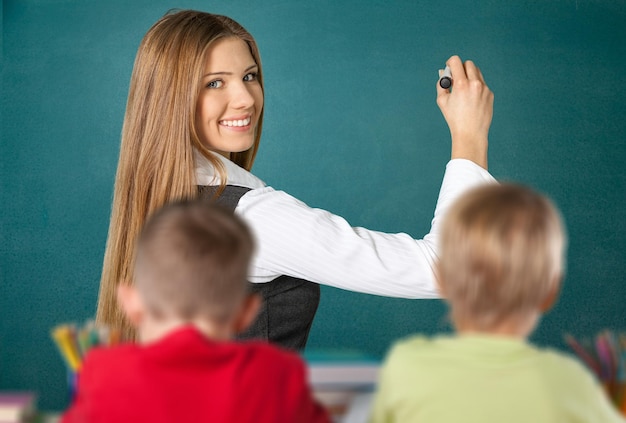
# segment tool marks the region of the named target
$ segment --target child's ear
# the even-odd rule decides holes
[[[553,307],[557,300],[559,295],[561,282],[561,276],[556,276],[552,284],[552,287],[546,296],[544,300],[541,305],[540,309],[541,313],[545,313],[549,311]]]
[[[235,316],[233,329],[235,333],[240,333],[247,329],[252,323],[256,317],[259,311],[262,304],[262,297],[256,293],[247,295],[242,304],[239,312],[237,316]]]
[[[139,326],[143,318],[145,310],[143,302],[136,288],[131,284],[123,282],[117,286],[117,299],[120,306],[131,323],[135,327]]]

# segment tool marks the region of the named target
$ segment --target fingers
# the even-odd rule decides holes
[[[443,70],[439,69],[439,79],[436,86],[438,103],[440,107],[447,102],[452,93],[452,88],[456,87],[462,98],[465,94],[460,93],[469,89],[480,93],[492,95],[479,68],[475,65],[473,61],[469,60],[462,62],[458,55],[454,55],[449,58],[445,65],[449,67],[453,82],[453,87],[449,88],[441,88],[439,81],[443,75]]]
[[[454,82],[460,81],[467,80],[467,77],[464,66],[459,56],[455,55],[450,57],[446,63],[446,65],[450,67],[452,78]]]
[[[455,83],[463,85],[466,81],[477,80],[485,84],[484,78],[479,68],[470,60],[463,62],[458,55],[455,55],[450,57],[446,63],[446,65],[450,67],[452,78]],[[450,89],[441,88],[437,83],[437,92],[438,96],[442,94],[449,93]],[[439,69],[439,80],[441,78],[443,71]]]
[[[476,66],[471,60],[467,60],[464,64],[465,73],[466,73],[468,81],[469,80],[481,80],[480,73],[480,72]]]
[[[442,88],[440,84],[441,77],[443,76],[444,71],[443,69],[439,69],[438,71],[439,77],[436,84],[437,94],[438,97],[444,94],[449,92],[449,88],[447,89]]]
[[[446,65],[450,67],[452,76],[454,80],[472,80],[476,79],[484,82],[483,76],[480,70],[474,63],[471,59],[464,62],[463,63],[458,55],[455,55],[450,57],[446,63]]]
[[[478,78],[484,85],[485,83],[485,81],[483,76],[482,73],[479,68],[475,66],[475,68],[478,74]]]

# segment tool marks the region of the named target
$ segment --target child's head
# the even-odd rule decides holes
[[[134,291],[140,301],[142,317],[148,317],[154,322],[180,322],[194,323],[200,321],[208,321],[218,325],[226,324],[238,314],[247,294],[247,273],[253,248],[253,240],[245,224],[230,212],[200,200],[173,203],[156,212],[147,222],[137,242],[134,276]]]
[[[452,319],[456,327],[470,327],[474,330],[487,332],[492,331],[503,324],[513,325],[522,324],[550,307],[557,294],[564,267],[565,233],[559,213],[549,199],[526,187],[513,184],[483,186],[473,189],[457,200],[444,219],[441,238],[441,251],[437,271],[440,287],[451,308]]]

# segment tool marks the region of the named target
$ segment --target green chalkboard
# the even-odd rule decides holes
[[[490,170],[498,179],[524,182],[550,195],[561,208],[569,231],[568,269],[561,298],[532,337],[538,343],[564,349],[562,335],[565,330],[584,337],[605,328],[626,330],[626,83],[626,4],[625,0],[415,1],[312,0],[308,1],[97,1],[8,0],[2,3],[2,73],[0,313],[0,389],[36,389],[40,394],[40,409],[60,409],[66,405],[64,369],[48,331],[59,322],[83,320],[94,315],[128,84],[137,46],[148,27],[170,8],[193,8],[233,16],[253,33],[260,45],[266,81],[265,122],[261,148],[254,171],[269,184],[309,203],[343,216],[355,226],[421,236],[427,232],[450,148],[448,130],[435,103],[437,72],[452,53],[477,62],[495,95],[495,113],[490,135]],[[446,308],[439,300],[406,300],[371,296],[325,287],[309,347],[351,347],[381,357],[393,340],[413,332],[447,331]]]

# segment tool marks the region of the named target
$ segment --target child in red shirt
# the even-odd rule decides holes
[[[235,342],[230,339],[252,321],[260,305],[259,297],[247,293],[246,275],[253,248],[252,236],[242,221],[230,213],[205,202],[194,201],[169,204],[150,219],[139,238],[134,266],[134,284],[119,284],[118,301],[139,335],[138,343],[91,350],[81,370],[75,399],[62,418],[62,423],[87,422],[228,422],[330,422],[327,413],[313,398],[307,381],[304,363],[296,354],[262,342]]]

